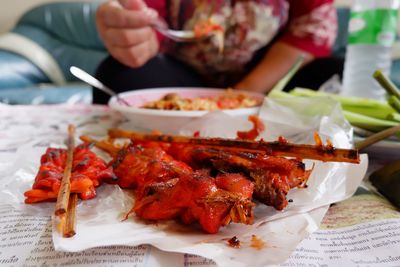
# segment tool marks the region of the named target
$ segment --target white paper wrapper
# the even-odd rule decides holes
[[[205,234],[194,226],[184,226],[173,221],[149,224],[139,220],[133,216],[127,220],[121,221],[125,213],[132,207],[133,199],[131,195],[113,186],[105,186],[98,189],[98,198],[81,202],[78,207],[76,234],[73,238],[64,239],[54,230],[53,237],[55,249],[62,251],[78,251],[98,246],[151,244],[163,250],[195,254],[212,259],[220,266],[264,266],[284,262],[302,239],[312,232],[316,230],[325,213],[328,204],[346,199],[354,193],[364,176],[368,165],[367,156],[362,156],[362,162],[358,165],[343,163],[329,163],[305,161],[309,168],[315,164],[306,189],[295,189],[289,192],[288,198],[293,200],[285,211],[281,212],[259,204],[255,210],[255,223],[250,226],[235,224],[222,228],[218,234],[212,235]],[[266,132],[261,136],[266,140],[275,140],[280,135],[285,136],[289,141],[299,143],[313,143],[313,132],[318,131],[324,140],[329,137],[336,147],[347,148],[351,146],[351,128],[343,118],[339,105],[335,102],[326,98],[308,98],[288,103],[284,100],[266,100],[261,110],[260,115],[266,126]],[[16,162],[7,177],[8,184],[2,189],[2,197],[17,208],[32,212],[45,212],[52,214],[53,204],[43,204],[27,206],[23,204],[23,192],[30,188],[39,165],[38,160],[46,148],[36,148],[28,144],[17,151]],[[190,134],[199,130],[202,136],[234,137],[238,130],[248,130],[252,125],[244,118],[234,118],[220,112],[215,112],[193,121],[179,132],[183,134]],[[265,243],[265,247],[260,250],[251,247],[251,238],[252,234]],[[239,250],[227,246],[227,240],[235,236],[241,241],[242,246]]]

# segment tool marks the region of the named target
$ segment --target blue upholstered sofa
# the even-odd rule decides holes
[[[39,6],[29,11],[22,16],[10,33],[0,35],[0,102],[24,104],[75,102],[91,102],[91,88],[77,81],[69,72],[69,66],[74,65],[82,68],[93,74],[97,66],[107,55],[106,49],[98,35],[95,27],[94,18],[98,3],[78,2],[65,3],[52,3]]]
[[[69,66],[74,65],[82,68],[94,74],[97,65],[106,57],[107,53],[104,46],[97,33],[94,21],[95,12],[99,3],[77,2],[70,2],[66,3],[52,3],[39,6],[29,11],[22,16],[11,32],[0,35],[0,102],[24,104],[56,103],[69,102],[91,102],[91,88],[78,82],[69,72]],[[349,11],[344,9],[338,9],[339,21],[339,30],[334,49],[335,55],[344,56],[347,37],[347,31]],[[392,75],[392,79],[400,85],[400,61],[395,61]]]

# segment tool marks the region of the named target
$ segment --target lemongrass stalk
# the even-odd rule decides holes
[[[376,70],[373,75],[373,76],[378,82],[387,92],[389,95],[390,96],[395,96],[399,101],[400,99],[400,91],[392,81],[387,77],[379,70]]]
[[[343,111],[345,117],[352,125],[365,129],[376,132],[379,131],[398,125],[398,123],[393,121],[386,120],[373,118],[371,117],[356,113],[348,111]]]
[[[390,120],[400,122],[400,114],[398,113],[392,113],[388,115],[387,120]]]
[[[385,102],[372,99],[355,97],[345,96],[339,95],[323,92],[315,91],[310,89],[302,88],[295,88],[294,90],[290,91],[290,94],[297,96],[328,96],[338,101],[344,106],[352,106],[365,107],[376,108],[391,111],[395,111]]]
[[[396,97],[393,95],[391,96],[389,96],[388,100],[388,104],[394,109],[398,112],[400,112],[400,100]]]
[[[348,111],[366,116],[368,116],[373,118],[386,120],[390,114],[396,113],[393,109],[389,109],[383,108],[384,109],[376,108],[354,106],[342,105],[342,109],[346,111]]]
[[[286,98],[290,97],[292,98],[297,96],[292,95],[289,93],[282,91],[271,91],[268,95],[268,97],[275,98]]]
[[[371,99],[343,96],[322,92],[315,91],[308,89],[301,88],[297,88],[290,92],[291,95],[300,96],[307,96],[311,97],[320,96],[327,96],[333,98],[341,104],[343,110],[347,110],[356,113],[380,119],[386,119],[389,114],[396,112],[388,103]]]

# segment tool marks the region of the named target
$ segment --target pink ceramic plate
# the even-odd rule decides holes
[[[157,114],[161,116],[202,116],[210,111],[185,111],[163,110],[145,109],[141,107],[146,103],[158,100],[167,94],[172,93],[177,93],[183,98],[210,97],[217,96],[223,93],[225,89],[211,88],[175,88],[155,88],[132,91],[121,93],[120,97],[127,101],[131,106],[131,108],[117,102],[115,98],[112,98],[109,103],[111,108],[124,112],[132,112],[142,114]],[[223,111],[231,115],[248,114],[253,114],[258,111],[259,107],[252,107],[250,108],[244,108],[224,110]],[[236,91],[239,93],[244,93],[256,99],[261,103],[264,97],[263,94],[240,91]]]
[[[130,127],[140,130],[146,131],[153,130],[158,130],[167,134],[177,134],[181,128],[194,119],[209,113],[209,111],[186,111],[164,110],[149,109],[141,108],[145,103],[158,100],[169,93],[176,93],[185,98],[191,98],[209,96],[215,96],[223,93],[225,89],[209,88],[188,88],[156,88],[139,90],[122,93],[119,95],[133,106],[128,106],[118,103],[114,96],[109,102],[109,106],[113,109],[118,111],[125,115],[129,120]],[[255,107],[235,109],[230,109],[222,110],[222,112],[232,116],[247,116],[255,114],[258,114],[259,106]],[[253,97],[262,102],[264,95],[256,93],[245,92],[241,92]]]

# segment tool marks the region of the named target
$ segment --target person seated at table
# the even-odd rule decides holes
[[[110,54],[99,66],[96,75],[104,83],[118,92],[153,87],[214,87],[239,89],[267,93],[287,72],[296,61],[300,55],[304,55],[304,67],[293,81],[301,86],[317,87],[337,71],[337,62],[328,59],[337,33],[337,19],[333,0],[234,0],[228,1],[214,0],[112,0],[102,4],[97,10],[96,19],[97,28]],[[217,34],[199,41],[183,43],[170,40],[161,35],[154,27],[160,20],[168,22],[168,28],[192,30],[205,21],[209,21],[223,29],[223,50]],[[94,103],[106,103],[109,97],[98,90],[94,90]]]

